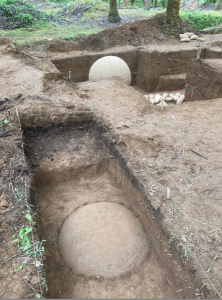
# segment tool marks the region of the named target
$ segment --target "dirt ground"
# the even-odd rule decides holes
[[[170,297],[175,298],[221,298],[222,288],[221,241],[222,237],[221,210],[221,141],[222,136],[221,115],[221,99],[184,103],[180,106],[170,105],[162,111],[152,105],[148,107],[144,96],[147,92],[132,86],[128,87],[116,80],[104,80],[99,83],[86,81],[81,83],[70,82],[65,74],[60,74],[51,61],[56,56],[68,55],[75,50],[74,43],[66,42],[48,44],[45,48],[18,47],[6,40],[2,40],[0,46],[0,63],[2,74],[0,78],[0,163],[1,167],[0,180],[0,251],[1,255],[0,292],[1,298],[10,298],[67,297],[74,292],[75,297],[98,298],[118,297],[133,298],[137,297],[150,298]],[[131,277],[131,282],[124,278],[111,282],[82,277],[77,280],[76,275],[71,273],[61,266],[61,272],[65,272],[66,284],[61,293],[52,283],[54,279],[61,280],[47,245],[53,242],[53,236],[47,229],[40,231],[40,239],[46,239],[46,268],[23,253],[12,241],[12,237],[27,221],[25,217],[31,206],[37,217],[37,228],[34,220],[33,226],[34,240],[39,241],[39,226],[56,229],[53,224],[59,225],[54,214],[50,220],[51,209],[47,210],[44,202],[34,208],[31,185],[33,174],[40,163],[51,165],[51,173],[39,173],[39,179],[46,181],[56,172],[61,175],[52,192],[55,197],[69,188],[73,173],[68,178],[66,171],[70,165],[70,160],[65,160],[67,151],[77,151],[72,160],[75,168],[81,165],[81,154],[89,159],[99,160],[108,151],[94,146],[92,139],[80,149],[76,149],[75,138],[73,144],[67,139],[58,151],[64,151],[64,162],[58,156],[55,164],[56,151],[52,153],[53,144],[49,140],[44,145],[48,156],[41,156],[41,143],[36,140],[32,152],[40,154],[32,159],[24,154],[24,145],[27,152],[32,141],[23,138],[21,128],[52,125],[70,122],[81,122],[89,120],[102,124],[107,130],[107,137],[117,148],[126,162],[126,166],[141,184],[154,212],[153,219],[161,229],[162,234],[167,236],[167,246],[177,249],[173,254],[175,261],[193,284],[191,288],[193,294],[182,292],[180,286],[174,286],[173,276],[167,283],[163,279],[165,273],[157,279],[156,274],[161,274],[161,259],[156,256],[157,251],[152,253],[154,271],[152,282],[158,281],[159,293],[155,292],[156,284],[151,286],[146,295],[146,275],[150,270],[148,265],[141,266]],[[103,193],[118,194],[124,203],[126,197],[119,186],[113,183],[113,177],[103,170],[102,174],[95,173],[92,181],[82,178],[79,187],[79,200],[86,185],[96,188],[92,203],[102,187]],[[167,41],[158,41],[170,49],[172,44],[180,49],[187,46],[181,45],[177,39]],[[205,36],[207,45],[221,39],[221,35]],[[69,215],[63,203],[57,210]],[[147,46],[154,46],[153,40],[146,40]],[[87,50],[82,51],[78,45],[77,50],[83,55],[87,54]],[[48,201],[52,201],[50,191],[46,191]],[[37,191],[39,200],[44,187]],[[44,281],[45,276],[48,281],[48,292]],[[167,199],[167,188],[170,189],[170,199]],[[43,225],[43,210],[47,215]],[[88,37],[89,48],[93,45]],[[74,283],[72,292],[68,288]],[[73,193],[76,183],[72,182]],[[124,286],[125,293],[119,293]],[[71,200],[66,193],[67,201]],[[23,262],[23,268],[18,270]]]

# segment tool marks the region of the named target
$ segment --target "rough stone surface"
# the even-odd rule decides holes
[[[61,229],[58,240],[60,252],[67,265],[71,267],[74,273],[88,275],[102,276],[108,278],[117,276],[126,273],[139,266],[146,256],[148,252],[148,242],[138,219],[134,216],[132,212],[122,205],[109,202],[99,202],[84,206],[73,212],[65,221]]]
[[[183,38],[179,41],[182,42],[190,42],[190,39],[188,38]]]
[[[0,207],[3,208],[8,208],[9,204],[9,203],[5,198],[3,195],[0,199]]]
[[[101,58],[94,63],[91,68],[89,72],[89,80],[92,81],[99,81],[105,79],[117,78],[117,77],[122,80],[128,85],[130,85],[131,81],[131,75],[130,70],[128,66],[123,60],[118,57],[114,56],[107,56],[102,58]]]

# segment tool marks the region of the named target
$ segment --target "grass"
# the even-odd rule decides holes
[[[180,17],[193,26],[195,30],[199,30],[214,26],[219,24],[222,23],[222,15],[220,12],[210,11],[198,11],[200,12],[194,11],[193,12],[187,11],[181,11],[180,13]]]
[[[57,26],[52,23],[42,23],[41,25],[25,28],[16,29],[12,30],[0,30],[0,37],[6,37],[11,39],[18,44],[40,44],[46,42],[50,40],[69,40],[74,39],[79,36],[88,35],[99,32],[102,29],[96,28],[92,28],[85,26],[81,26],[70,24],[71,25]]]
[[[56,23],[42,22],[29,27],[10,30],[0,30],[0,37],[5,37],[9,38],[14,42],[18,44],[42,44],[51,40],[72,40],[80,36],[84,36],[92,34],[97,33],[103,29],[98,27],[92,27],[90,21],[99,19],[108,15],[108,5],[99,3],[94,8],[84,12],[81,22],[85,22],[89,21],[89,25],[77,25],[73,24],[61,25],[57,25]],[[119,9],[119,14],[123,17],[127,17],[134,20],[143,19],[151,17],[160,11],[151,10],[153,11],[146,11],[142,9],[138,9]]]
[[[96,33],[97,33],[104,28],[95,25],[101,18],[105,19],[108,14],[109,5],[107,1],[95,0],[83,0],[93,6],[91,9],[85,11],[79,21],[84,25],[69,24],[63,25],[59,25],[55,23],[51,23],[44,21],[40,21],[28,27],[10,30],[0,30],[0,37],[6,37],[19,44],[43,44],[51,40],[73,40],[80,36],[85,36]],[[180,14],[181,18],[193,25],[195,30],[199,30],[222,23],[222,14],[214,11],[193,12],[189,11],[181,11]],[[157,14],[166,10],[158,10],[154,9],[147,11],[142,8],[133,8],[125,9],[123,8],[119,9],[119,13],[122,18],[129,18],[129,21],[139,20],[149,18]],[[47,14],[58,16],[57,15],[61,8],[47,8]],[[64,0],[63,3],[66,3],[70,11],[75,5],[76,1],[68,1]],[[142,2],[141,0],[137,0],[134,5],[139,7]],[[157,4],[161,4],[161,1],[159,0]]]

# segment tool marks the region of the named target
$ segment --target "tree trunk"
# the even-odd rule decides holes
[[[157,0],[155,0],[155,2],[154,6],[157,7]]]
[[[126,8],[128,5],[128,1],[126,0],[124,0],[124,7]]]
[[[134,4],[135,0],[131,0],[131,5],[134,6]]]
[[[149,10],[150,8],[150,0],[145,0],[144,3],[145,1],[144,6],[145,11],[146,10]]]
[[[168,0],[167,6],[166,17],[165,23],[163,29],[164,34],[170,36],[178,36],[180,32],[180,19],[179,15],[180,5],[180,0]]]
[[[165,0],[162,0],[161,3],[162,6],[165,10]]]
[[[121,19],[118,12],[117,4],[117,0],[110,0],[109,5],[109,10],[108,17],[107,21],[111,23],[115,23],[120,22]]]
[[[216,8],[216,10],[222,10],[222,0],[219,0],[218,4]]]

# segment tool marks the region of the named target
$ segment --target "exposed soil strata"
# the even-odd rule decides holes
[[[151,208],[148,198],[144,192],[143,187],[131,173],[124,162],[123,158],[113,144],[105,138],[107,133],[87,122],[54,127],[46,129],[25,130],[27,155],[34,172],[34,179],[33,186],[38,207],[40,237],[46,238],[47,278],[50,298],[127,298],[176,298],[180,297],[193,298],[195,293],[192,288],[193,280],[183,267],[177,255],[173,245],[167,244],[167,237],[158,221],[160,215]],[[134,213],[143,226],[147,237],[151,244],[151,252],[140,266],[123,275],[110,279],[99,276],[79,276],[71,271],[61,258],[57,242],[57,236],[64,221],[72,212],[84,205],[101,201],[118,203],[124,205]],[[173,264],[177,259],[177,265]]]
[[[216,99],[222,96],[222,63],[221,59],[205,59],[201,61],[194,61],[191,63],[187,73],[187,82],[185,92],[185,100],[188,101],[205,100]]]
[[[144,49],[139,51],[138,56],[138,68],[136,84],[140,87],[148,92],[155,91],[159,80],[159,76],[173,75],[187,72],[189,67],[189,62],[196,57],[196,48],[180,50],[175,46],[170,48],[169,50],[162,46],[163,47],[159,46],[157,51],[155,47],[151,47],[151,49]]]
[[[148,105],[144,96],[150,88],[155,89],[161,76],[171,83],[166,92],[173,88],[177,77],[188,72],[191,65],[198,66],[196,78],[190,76],[189,83],[199,90],[196,96],[208,99],[210,94],[216,97],[221,81],[221,35],[206,36],[201,51],[202,64],[197,61],[197,42],[186,44],[179,43],[178,39],[162,39],[162,34],[151,36],[151,32],[142,30],[142,26],[147,29],[142,20],[141,31],[139,21],[136,25],[128,24],[120,30],[138,29],[140,34],[126,33],[127,39],[113,41],[110,30],[110,44],[118,47],[103,52],[96,48],[93,37],[89,37],[84,51],[74,51],[80,49],[79,42],[56,42],[51,46],[17,46],[5,40],[0,41],[0,65],[2,71],[0,81],[0,155],[0,233],[1,269],[0,294],[2,298],[22,298],[35,297],[36,292],[44,293],[36,279],[37,269],[34,264],[26,264],[20,272],[15,272],[24,258],[20,250],[12,241],[12,237],[26,222],[27,207],[23,197],[19,202],[14,189],[19,188],[20,194],[28,193],[31,177],[24,159],[20,127],[50,127],[30,131],[26,136],[31,143],[27,146],[31,168],[35,172],[36,198],[40,200],[41,207],[33,208],[33,213],[40,213],[38,225],[41,229],[41,239],[47,235],[46,256],[47,277],[49,288],[48,297],[84,296],[94,298],[116,297],[153,298],[157,297],[182,298],[217,298],[222,296],[221,227],[221,180],[222,176],[221,161],[221,99],[206,101],[188,101],[179,106],[170,102],[163,110],[153,105]],[[56,235],[63,221],[71,211],[86,203],[85,198],[92,202],[104,199],[125,205],[139,219],[152,247],[150,253],[142,265],[129,274],[107,281],[103,278],[88,278],[76,275],[67,268],[56,249]],[[70,70],[82,80],[88,80],[85,73],[89,68],[90,56],[107,55],[124,55],[138,85],[127,86],[117,80],[75,83],[68,78],[69,67],[68,63],[62,75],[50,60],[64,62],[74,59],[76,64],[83,61],[82,68],[78,65],[78,72]],[[144,47],[125,46],[142,40],[145,31]],[[97,43],[101,48],[106,47],[101,40]],[[91,42],[95,52],[89,51]],[[103,32],[94,38],[103,38]],[[74,196],[77,205],[72,207]],[[94,120],[102,126],[95,127]],[[40,276],[46,277],[43,269]],[[79,123],[71,128],[73,122]],[[136,67],[138,58],[140,67]],[[118,43],[126,48],[121,49]]]
[[[69,57],[54,59],[52,61],[60,72],[67,74],[71,71],[71,77],[73,82],[82,82],[88,80],[89,71],[94,62],[100,58],[106,56],[113,55],[119,57],[125,61],[128,65],[130,69],[132,76],[132,84],[135,84],[136,79],[137,63],[137,48],[133,47],[128,47],[118,51],[117,49],[113,51],[107,51],[104,53],[87,53],[84,55],[79,55],[78,51],[76,54]]]

